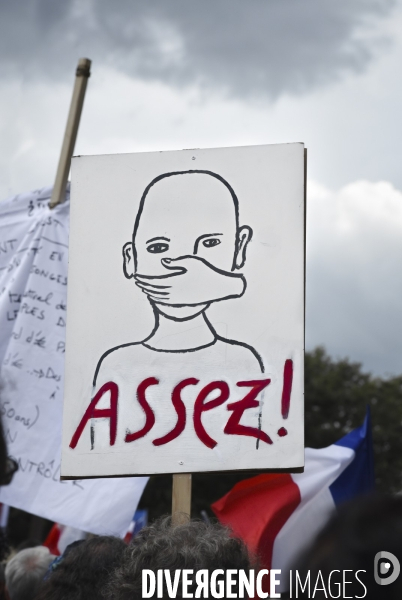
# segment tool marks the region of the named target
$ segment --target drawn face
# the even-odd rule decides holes
[[[163,178],[151,187],[145,200],[135,236],[136,274],[156,277],[170,273],[163,264],[161,259],[175,259],[186,256],[196,256],[204,259],[216,268],[230,272],[236,267],[236,241],[238,235],[235,204],[229,190],[221,181],[207,174],[197,173],[186,173]],[[207,305],[200,305],[196,307],[175,307],[161,306],[156,303],[159,310],[165,314],[175,316],[179,313],[186,317],[196,314],[205,309]]]
[[[190,255],[200,256],[218,268],[228,271],[233,269],[236,239],[236,220],[234,203],[229,190],[217,179],[208,175],[195,173],[168,177],[156,183],[150,190],[145,201],[135,239],[135,246],[137,258],[137,273],[149,275],[162,275],[167,273],[160,259],[172,259]]]

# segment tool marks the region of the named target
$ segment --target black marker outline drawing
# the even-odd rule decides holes
[[[179,276],[185,273],[185,268],[181,267],[173,267],[177,270],[175,272],[160,276],[147,276],[135,275],[136,285],[146,292],[148,297],[156,301],[160,304],[173,305],[177,307],[194,306],[211,302],[207,300],[200,300],[183,304],[170,302],[168,297],[170,292],[164,290],[170,290],[172,286],[166,285],[154,285],[149,281],[156,280],[160,281],[166,279],[166,283],[176,276]],[[244,293],[247,287],[247,283],[243,274],[237,274],[229,273],[216,267],[201,257],[190,255],[184,255],[174,260],[182,261],[186,259],[190,259],[202,262],[205,265],[211,270],[220,275],[227,277],[232,277],[242,281],[243,285],[243,289],[241,293],[234,293],[226,295],[221,298],[217,298],[212,301],[217,302],[224,300],[241,297]],[[166,263],[170,264],[175,261],[171,259],[162,259],[163,263],[166,268]],[[180,318],[179,321],[189,320],[185,318]],[[206,234],[206,236],[216,235],[218,234]],[[197,247],[198,239],[194,247]],[[125,275],[130,279],[132,276]],[[175,319],[171,317],[167,316],[169,318]]]
[[[154,178],[143,192],[135,220],[132,239],[123,246],[123,271],[126,279],[134,279],[136,285],[146,294],[154,314],[155,324],[151,332],[144,340],[122,344],[109,349],[100,357],[94,373],[93,386],[95,387],[103,360],[111,353],[121,348],[141,345],[150,350],[161,353],[175,353],[180,354],[194,352],[213,346],[218,342],[242,347],[250,351],[256,360],[262,373],[265,371],[263,361],[258,352],[251,345],[218,335],[205,313],[211,303],[242,297],[246,291],[247,283],[243,274],[233,272],[243,267],[246,261],[246,248],[252,238],[253,232],[252,227],[239,225],[239,201],[233,189],[225,179],[212,171],[204,170],[189,170],[165,173]],[[225,271],[213,265],[204,258],[196,255],[201,241],[207,249],[219,244],[222,233],[203,234],[194,241],[193,254],[188,254],[175,258],[160,259],[164,268],[172,271],[160,276],[137,274],[138,260],[136,238],[147,195],[154,185],[168,177],[201,174],[210,176],[221,182],[230,193],[234,206],[236,236],[231,271]],[[168,284],[187,273],[187,269],[182,265],[174,266],[181,261],[191,261],[192,267],[203,269],[208,267],[208,272],[221,278],[225,277],[230,284],[239,287],[238,291],[208,299],[201,299],[194,302],[176,303],[170,298],[172,286]],[[182,322],[189,321],[201,315],[213,338],[211,342],[193,348],[177,349],[157,348],[147,343],[153,338],[159,327],[161,314],[170,321]],[[165,236],[155,236],[146,241],[148,253],[162,254],[169,249],[170,239]],[[189,316],[176,316],[167,314],[160,308],[165,306],[177,308],[201,306],[199,311]],[[208,246],[205,241],[212,241]]]

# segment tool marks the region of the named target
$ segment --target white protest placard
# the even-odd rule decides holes
[[[304,147],[299,144],[82,157],[72,159],[72,199],[62,471],[62,477],[78,477],[252,469],[294,469],[303,467],[304,237]]]
[[[16,507],[51,520],[93,533],[123,535],[126,531],[146,483],[146,478],[80,481],[60,481],[61,440],[66,312],[69,218],[69,200],[51,211],[48,206],[52,189],[47,188],[28,194],[16,196],[0,203],[0,410],[9,454],[15,458],[19,466],[11,484],[0,488],[0,502]]]

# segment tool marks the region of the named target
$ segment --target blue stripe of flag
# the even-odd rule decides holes
[[[363,425],[355,429],[334,444],[352,449],[355,453],[354,459],[329,488],[336,505],[346,501],[356,496],[370,491],[374,489],[374,472],[373,449],[370,408],[368,407]]]

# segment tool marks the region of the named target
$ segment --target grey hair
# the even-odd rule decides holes
[[[55,557],[49,552],[48,548],[41,546],[22,550],[15,555],[7,564],[5,570],[5,581],[10,600],[32,600],[36,595],[43,580],[45,574],[50,564]]]
[[[243,541],[238,538],[233,537],[229,529],[217,523],[206,523],[199,521],[191,521],[173,525],[170,517],[165,517],[142,529],[129,545],[125,551],[120,565],[115,571],[104,594],[107,600],[138,600],[142,598],[142,569],[150,569],[154,571],[161,569],[168,569],[173,576],[175,569],[207,569],[211,571],[218,569],[243,569],[247,571],[251,568],[251,558]],[[181,597],[181,583],[178,589],[177,599]]]

